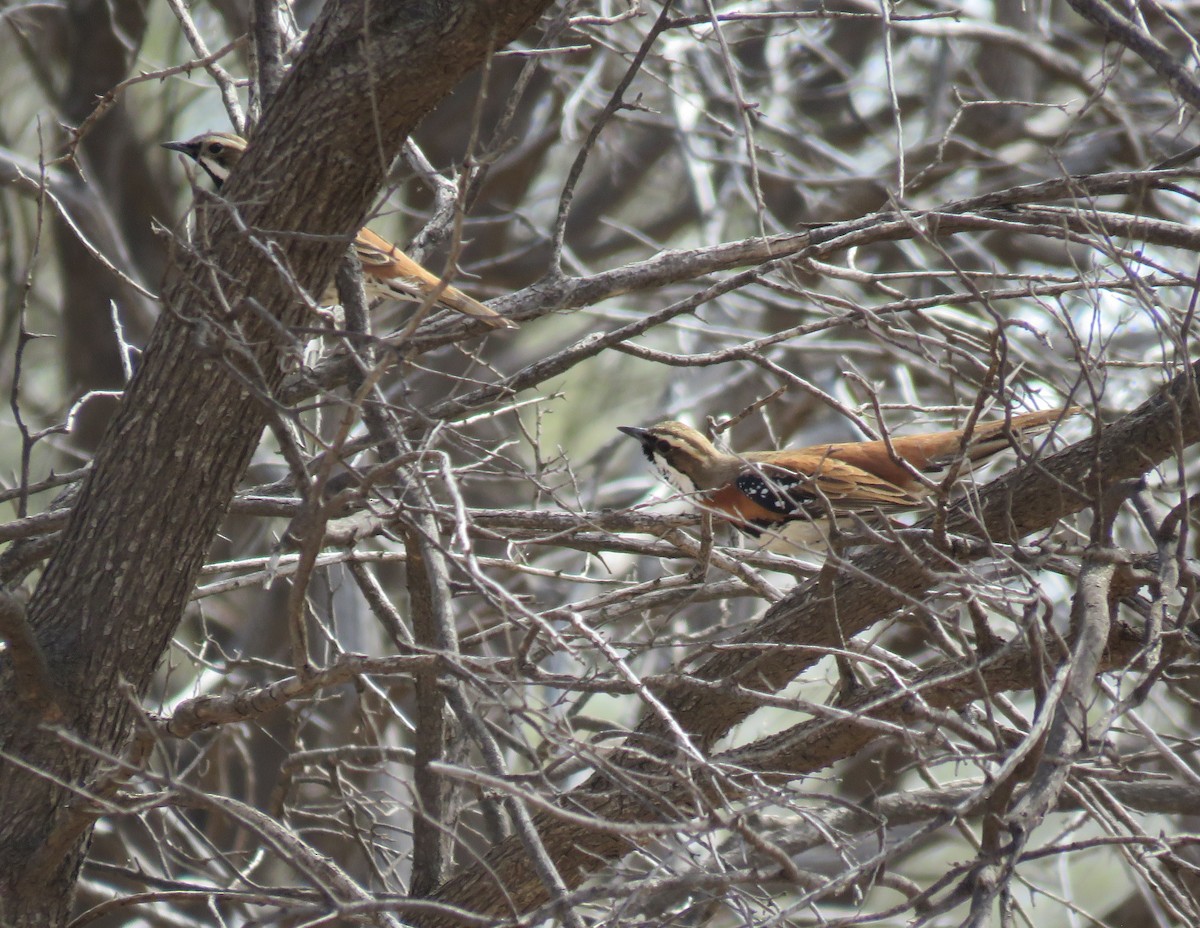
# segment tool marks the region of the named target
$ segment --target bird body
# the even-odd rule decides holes
[[[441,279],[409,257],[396,246],[364,226],[355,238],[355,252],[363,268],[364,286],[368,299],[423,300],[433,293],[442,283]],[[446,285],[438,294],[437,305],[481,319],[494,327],[513,328],[514,324],[454,287]],[[324,304],[337,302],[336,288],[332,284],[321,298]]]
[[[864,517],[919,509],[927,492],[915,473],[935,474],[961,459],[975,464],[1080,411],[1078,407],[1034,412],[976,424],[967,438],[963,429],[898,437],[875,441],[824,444],[796,449],[731,454],[720,451],[700,432],[680,422],[666,421],[649,428],[619,427],[621,431],[637,439],[649,461],[671,486],[755,538],[767,533],[766,547],[802,547],[825,540],[835,518],[856,513]]]
[[[368,299],[387,299],[423,301],[437,292],[436,305],[476,318],[495,328],[516,328],[514,324],[493,310],[453,287],[443,284],[442,280],[406,255],[396,246],[367,228],[362,228],[355,237],[355,251],[363,268],[364,286]],[[183,153],[197,162],[219,190],[248,146],[244,139],[231,133],[209,131],[188,140],[163,143],[163,147]],[[333,305],[339,302],[336,288],[331,284],[321,296],[321,305]]]

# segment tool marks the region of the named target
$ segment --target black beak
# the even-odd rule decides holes
[[[619,431],[636,439],[645,446],[653,440],[649,430],[643,428],[623,426],[617,427]]]
[[[198,145],[187,141],[170,141],[161,143],[161,147],[182,153],[194,159],[197,155],[199,151]]]

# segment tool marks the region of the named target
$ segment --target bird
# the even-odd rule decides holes
[[[1081,411],[1077,406],[1016,414],[1009,419],[976,423],[967,438],[963,429],[894,437],[884,440],[824,444],[785,450],[725,453],[697,430],[679,421],[665,421],[648,428],[618,426],[621,432],[638,440],[646,457],[668,484],[688,497],[702,509],[713,512],[772,551],[827,550],[831,528],[838,518],[855,514],[867,520],[920,508],[928,491],[914,473],[936,474],[961,459],[976,464]]]
[[[354,246],[363,271],[365,293],[370,301],[383,299],[423,301],[443,284],[439,278],[406,255],[397,246],[365,227],[356,234]],[[208,131],[186,140],[163,142],[162,147],[181,153],[194,160],[206,173],[218,191],[247,149],[247,142],[236,134],[219,131]],[[436,305],[479,319],[493,328],[508,329],[517,327],[513,322],[452,286],[445,285],[437,296]],[[322,295],[321,305],[333,305],[339,302],[335,286],[331,284]]]

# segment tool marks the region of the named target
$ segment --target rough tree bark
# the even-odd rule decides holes
[[[56,687],[37,716],[22,712],[9,661],[0,674],[0,862],[0,922],[15,925],[61,925],[69,914],[71,893],[97,807],[89,797],[104,790],[101,757],[121,754],[135,706],[176,626],[202,561],[261,432],[269,399],[282,378],[284,354],[277,321],[296,323],[303,311],[294,296],[294,282],[319,293],[383,180],[386,168],[414,126],[470,69],[533,23],[549,1],[368,3],[363,0],[330,0],[260,126],[242,166],[223,191],[238,213],[212,204],[196,253],[180,252],[163,291],[164,310],[136,376],[103,439],[63,537],[29,605],[28,619]]]

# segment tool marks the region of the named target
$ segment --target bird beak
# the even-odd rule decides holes
[[[617,427],[619,431],[636,439],[644,445],[652,439],[648,430],[643,428],[623,426]]]
[[[192,143],[187,141],[170,141],[161,143],[161,147],[181,153],[194,158],[198,151],[198,147]]]

